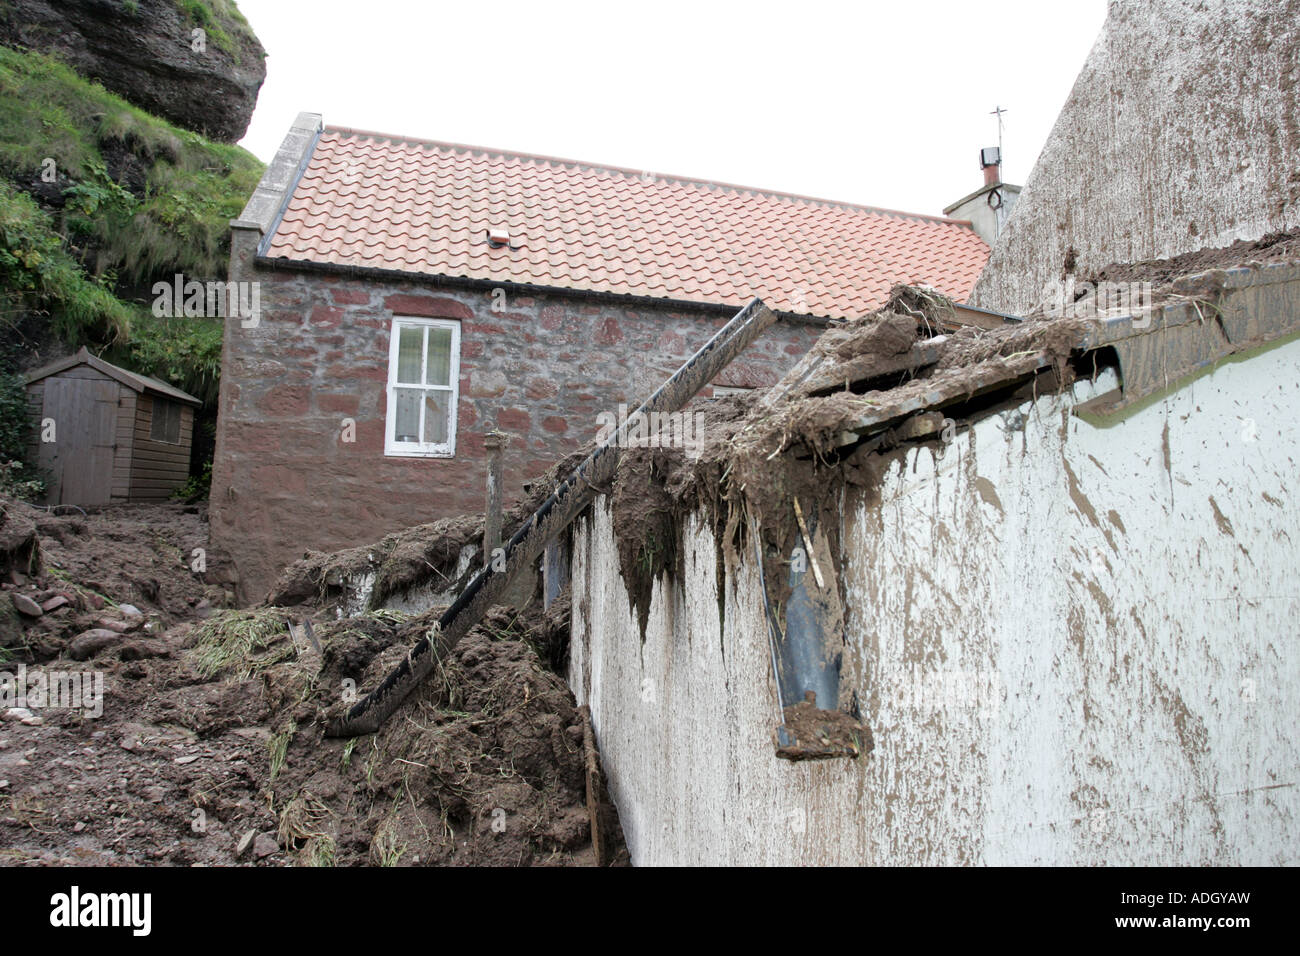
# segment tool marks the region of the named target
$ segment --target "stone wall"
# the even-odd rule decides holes
[[[212,545],[232,557],[240,575],[238,593],[243,600],[261,599],[281,567],[309,549],[329,550],[365,544],[388,532],[446,516],[483,511],[486,475],[484,434],[495,427],[511,435],[505,455],[506,503],[522,493],[522,484],[598,433],[597,415],[640,402],[732,316],[730,312],[618,305],[558,294],[493,296],[492,290],[438,289],[412,282],[353,278],[324,273],[253,268],[250,233],[236,229],[231,279],[260,282],[261,313],[257,327],[245,329],[237,316],[227,319],[211,512]],[[450,460],[385,457],[384,440],[390,328],[394,314],[459,320],[461,348],[456,456]],[[716,384],[752,387],[771,383],[803,354],[821,329],[817,326],[779,323],[722,373]],[[344,418],[355,421],[355,442],[344,442]]]
[[[1172,256],[1300,226],[1300,0],[1117,0],[1025,185],[1019,201],[971,296],[972,306],[1023,313],[1041,300],[1045,286],[1073,272],[1084,278],[1108,264]]]

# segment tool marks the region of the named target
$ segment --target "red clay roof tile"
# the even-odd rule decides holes
[[[740,306],[757,294],[776,310],[834,318],[860,316],[883,304],[894,283],[928,284],[964,302],[988,256],[988,245],[965,223],[714,183],[435,142],[413,141],[326,127],[265,251],[268,258]],[[490,246],[488,228],[508,228],[511,248]]]

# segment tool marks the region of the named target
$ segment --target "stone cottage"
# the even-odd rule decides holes
[[[331,550],[365,543],[391,530],[483,508],[487,431],[507,432],[505,496],[598,433],[598,416],[645,397],[753,296],[759,296],[783,318],[723,372],[713,388],[749,388],[773,384],[806,350],[828,321],[865,314],[882,303],[895,283],[927,284],[959,301],[967,298],[989,249],[968,223],[633,170],[327,127],[316,114],[300,114],[232,232],[230,276],[247,308],[227,316],[211,511],[211,541],[233,561],[241,599],[261,598],[280,567],[309,549]]]

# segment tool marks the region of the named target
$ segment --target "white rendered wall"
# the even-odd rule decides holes
[[[1114,386],[1114,377],[989,418],[956,439],[937,469],[930,450],[916,451],[887,475],[878,508],[851,497],[844,506],[845,580],[848,602],[843,700],[856,687],[876,748],[866,758],[795,764],[774,757],[771,737],[777,711],[758,579],[749,561],[726,582],[726,629],[719,638],[712,536],[692,519],[684,582],[656,588],[644,647],[628,605],[604,501],[575,528],[571,683],[580,703],[588,703],[634,864],[840,863],[847,864],[1295,864],[1300,861],[1300,655],[1298,651],[1300,530],[1294,483],[1300,458],[1300,344],[1294,341],[1204,374],[1175,393],[1102,426],[1071,415],[1073,404]]]

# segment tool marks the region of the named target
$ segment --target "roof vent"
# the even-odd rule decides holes
[[[488,240],[490,245],[494,248],[499,248],[510,245],[510,234],[507,228],[490,228],[488,231]]]

